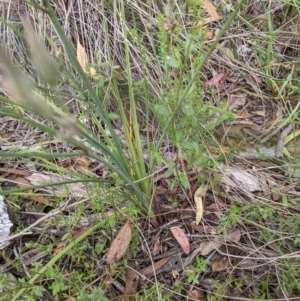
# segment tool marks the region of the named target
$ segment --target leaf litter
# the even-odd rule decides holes
[[[190,245],[187,237],[183,230],[179,227],[172,227],[170,230],[172,233],[174,237],[182,248],[185,254],[189,254],[190,250]]]
[[[251,195],[251,199],[254,203],[263,195],[267,201],[273,201],[268,198],[270,183],[263,172],[252,169],[258,161],[249,163],[236,161],[235,169],[224,167],[222,173],[221,186],[213,187],[215,191],[209,190],[201,198],[202,208],[201,219],[191,209],[189,214],[175,206],[163,212],[166,223],[176,217],[178,226],[183,232],[177,230],[175,235],[171,236],[168,228],[163,229],[159,238],[154,242],[149,243],[149,249],[153,247],[152,255],[147,253],[147,248],[143,245],[136,256],[135,264],[130,268],[135,270],[131,275],[126,268],[126,277],[128,281],[124,290],[126,294],[134,294],[136,286],[134,282],[138,274],[142,274],[151,281],[154,271],[164,285],[172,289],[176,288],[175,275],[184,277],[185,269],[190,265],[194,265],[196,256],[203,256],[211,261],[204,279],[201,275],[200,287],[207,289],[208,293],[203,294],[214,294],[214,286],[206,284],[216,279],[224,286],[223,278],[227,276],[226,271],[239,278],[246,277],[255,271],[259,275],[259,265],[266,265],[268,261],[262,261],[251,253],[255,252],[267,259],[268,253],[258,248],[262,245],[255,235],[257,228],[248,225],[246,229],[254,232],[249,233],[240,225],[231,226],[222,224],[230,211],[234,211],[237,202],[247,205],[247,199],[243,198],[243,193]],[[234,54],[223,57],[216,57],[218,72],[212,75],[208,73],[205,78],[211,78],[213,81],[206,83],[208,89],[216,85],[222,80],[221,75],[226,68],[231,71],[223,84],[225,93],[220,90],[220,97],[227,99],[228,110],[233,110],[237,120],[241,116],[245,119],[260,117],[268,122],[263,124],[267,130],[264,134],[270,135],[284,116],[279,115],[272,120],[269,102],[256,100],[242,89],[245,85],[243,81],[243,72],[251,77],[261,90],[265,88],[265,83],[261,74],[239,68],[232,71]],[[159,194],[161,203],[170,196],[178,198],[179,207],[181,200],[186,198],[186,207],[192,208],[192,198],[180,195],[180,189],[176,188],[172,194],[169,189],[161,190]],[[299,186],[296,180],[294,189],[282,191],[277,187],[287,187],[288,182],[277,186],[272,184],[272,189],[278,189],[279,197],[275,199],[277,207],[283,196],[287,196],[294,200],[295,196],[299,196]],[[243,63],[251,64],[250,46],[241,39],[237,38],[235,42]],[[114,240],[109,251],[113,262],[120,259],[126,251],[126,245],[130,243],[130,239],[126,239],[122,249],[119,253],[115,250],[120,244]],[[219,17],[216,8],[212,2],[206,1],[201,3],[210,16],[206,21],[211,22],[218,21]],[[80,44],[78,59],[84,71],[87,72],[88,58],[85,50]],[[265,227],[271,226],[274,236],[281,231],[272,219],[264,215]],[[265,151],[266,148],[260,148],[258,153],[252,146],[253,156],[250,160],[261,160],[262,156],[268,156],[269,152]],[[192,298],[203,298],[203,295],[197,295],[198,288],[192,288],[186,284],[185,289],[186,294]],[[80,193],[80,187],[74,190],[71,186],[72,195],[76,197],[88,197],[87,193]],[[145,245],[157,231],[152,229],[144,232],[150,236],[146,238]],[[189,247],[189,255],[187,251],[187,241],[178,240],[179,235],[188,239]],[[243,298],[242,294],[235,296],[236,292],[228,292],[234,299]],[[234,127],[235,133],[243,131],[244,126]],[[67,196],[70,190],[65,188],[60,195]],[[281,292],[275,292],[278,298],[287,298]],[[249,269],[250,274],[238,271],[239,266],[242,269]],[[153,257],[154,265],[149,264],[149,256]],[[220,229],[227,231],[227,236],[220,234]],[[221,154],[226,145],[222,145],[219,150]],[[88,222],[93,222],[100,217],[96,216]],[[272,245],[267,241],[264,250]],[[279,101],[275,96],[272,106]],[[223,191],[225,195],[219,195],[217,190]],[[272,264],[269,269],[276,273]],[[239,254],[242,259],[238,260],[235,255]],[[236,134],[238,139],[243,138],[240,134]],[[275,175],[274,182],[280,182]],[[268,157],[275,158],[274,152]],[[238,91],[230,91],[231,86]],[[243,192],[237,194],[237,188]],[[249,284],[250,289],[257,289]],[[93,76],[92,68],[88,70]],[[253,65],[257,65],[258,61],[254,61]],[[227,148],[228,153],[231,154],[231,150]],[[198,226],[194,224],[197,218]],[[266,13],[263,8],[261,14]],[[116,246],[112,252],[114,242]],[[275,122],[268,123],[269,119]],[[227,47],[229,55],[231,50]],[[150,269],[142,271],[145,267]],[[283,244],[289,243],[282,240]],[[108,282],[113,283],[113,278]],[[232,99],[226,97],[232,95]],[[284,214],[288,214],[286,208]],[[236,270],[230,270],[231,266]],[[211,64],[215,64],[212,59]],[[41,174],[37,172],[37,177]],[[195,183],[198,188],[199,183]],[[277,237],[281,241],[282,237]],[[289,297],[295,295],[291,293]],[[179,250],[178,245],[182,246]],[[171,251],[172,255],[168,255]]]
[[[120,230],[118,234],[113,241],[108,252],[106,259],[106,264],[110,264],[118,260],[120,260],[126,251],[130,243],[131,239],[131,231],[130,222],[128,219],[125,224]]]
[[[205,196],[207,189],[207,185],[202,185],[197,189],[195,193],[194,198],[196,209],[196,225],[200,225],[199,224],[202,218],[203,214],[203,197]]]

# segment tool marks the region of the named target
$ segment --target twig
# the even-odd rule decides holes
[[[283,157],[283,145],[285,138],[289,135],[292,130],[293,127],[292,124],[289,124],[281,133],[278,138],[276,147],[275,148],[275,157],[278,158]]]

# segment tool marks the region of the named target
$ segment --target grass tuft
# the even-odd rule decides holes
[[[132,300],[182,300],[188,298],[195,300],[294,300],[300,293],[299,280],[299,146],[299,4],[295,1],[204,1],[103,1],[45,1],[7,1],[0,4],[0,76],[1,192],[14,216],[14,228],[9,238],[0,239],[10,241],[9,247],[1,251],[0,268],[0,300],[111,300],[121,298]],[[119,230],[130,219],[132,237],[128,248],[119,261],[107,264],[106,257]],[[180,227],[188,237],[191,253],[185,256],[170,231],[172,226]],[[201,184],[208,188],[203,197],[203,219],[195,226],[197,206],[194,202],[194,193]],[[161,260],[169,262],[160,267]]]

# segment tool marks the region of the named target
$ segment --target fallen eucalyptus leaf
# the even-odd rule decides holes
[[[170,229],[174,237],[180,245],[185,254],[189,254],[190,252],[190,245],[188,239],[183,230],[179,227],[173,227]]]
[[[122,227],[118,234],[113,241],[111,245],[107,255],[106,262],[108,264],[110,264],[122,258],[128,247],[131,240],[131,232],[130,223],[128,219],[126,223],[123,227]]]
[[[197,226],[200,222],[202,218],[203,214],[203,199],[201,199],[205,196],[207,189],[207,185],[201,185],[196,191],[194,195],[195,204],[196,208],[196,224]]]

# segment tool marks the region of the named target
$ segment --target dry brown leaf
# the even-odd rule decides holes
[[[231,265],[231,261],[229,257],[223,257],[216,259],[212,264],[212,270],[213,272],[226,270]]]
[[[85,50],[82,45],[81,45],[79,41],[77,41],[77,59],[84,72],[86,72],[86,67],[88,63],[88,58]]]
[[[129,245],[131,238],[131,232],[130,223],[128,219],[126,223],[123,227],[122,227],[118,234],[113,241],[111,245],[107,255],[106,262],[108,264],[110,264],[122,258],[126,250]]]
[[[29,186],[30,184],[30,182],[26,179],[22,177],[16,177],[15,180],[17,183],[18,187],[23,188],[26,186]],[[29,191],[32,192],[32,190]]]
[[[206,24],[214,22],[222,19],[222,17],[218,15],[218,14],[215,7],[210,1],[206,0],[203,1],[201,0],[196,1],[205,9],[210,16],[210,17],[204,19],[204,23],[202,20],[197,22],[188,22],[187,25],[198,26],[202,26]]]
[[[159,236],[154,243],[153,247],[153,251],[152,252],[153,256],[154,256],[158,255],[161,248],[161,240]]]
[[[218,18],[220,19],[216,19],[213,17],[207,17],[209,18],[205,18],[205,20],[204,24],[208,24],[222,19],[222,17]],[[203,25],[203,23],[200,24]]]
[[[300,298],[298,294],[298,296],[292,293],[287,294],[289,295],[284,294],[281,288],[276,288],[278,289],[274,289],[276,296],[279,300],[287,300],[296,301],[300,301]]]
[[[43,204],[48,204],[49,202],[48,200],[43,197],[32,194],[27,194],[26,197],[28,199],[31,201]]]
[[[218,126],[217,127],[218,134],[223,134],[221,135],[229,137],[231,138],[242,139],[244,138],[244,134],[242,132],[243,129],[249,129],[255,133],[260,134],[260,127],[252,122],[244,121],[240,121],[240,123],[238,124],[231,125],[227,125],[223,123]]]
[[[206,212],[212,212],[220,219],[222,215],[222,209],[231,207],[228,205],[224,203],[220,200],[216,203],[214,203],[210,205],[205,207],[204,210]]]
[[[175,188],[171,189],[160,188],[156,188],[155,193],[157,195],[167,195],[176,194],[176,193],[178,189],[176,186]]]
[[[173,227],[170,229],[174,237],[180,245],[185,254],[189,254],[190,252],[190,245],[188,239],[183,230],[179,227]]]
[[[220,17],[222,16],[219,16],[214,5],[209,1],[208,0],[204,0],[202,5],[206,10],[211,17],[212,18],[207,18],[209,22],[212,22],[217,21],[223,18]]]
[[[225,73],[222,73],[218,74],[209,80],[204,83],[203,84],[204,87],[216,86],[220,81],[224,82],[227,76],[227,74]]]
[[[220,148],[212,147],[209,149],[211,153],[218,154],[227,153],[231,153],[231,149],[229,147],[225,146]]]
[[[100,75],[99,74],[98,75],[96,71],[93,67],[89,67],[89,69],[87,70],[92,78],[96,79],[100,79]]]
[[[237,95],[230,95],[228,96],[228,100],[226,106],[226,110],[233,110],[237,108],[238,107],[242,107],[246,104],[247,100],[247,96],[249,96],[245,93],[240,93]]]
[[[219,203],[212,203],[211,205],[207,206],[204,207],[205,211],[214,212],[222,210],[222,208],[227,208],[231,206],[227,205],[224,203],[220,201],[217,202]]]
[[[179,272],[176,270],[172,270],[171,273],[173,278],[176,279],[179,277]]]
[[[264,117],[266,116],[266,112],[264,111],[252,111],[251,113],[259,116]]]
[[[85,158],[79,157],[77,158],[73,158],[72,157],[71,162],[75,162],[72,164],[76,165],[85,166],[83,167],[88,167],[90,165],[90,161]]]
[[[149,275],[163,267],[171,258],[173,256],[168,256],[154,263],[154,265],[151,265],[145,268],[138,272],[141,274],[145,276]]]
[[[81,229],[80,230],[75,232],[73,236],[75,239],[79,237],[85,233],[90,227],[86,227]]]
[[[54,251],[54,255],[56,255],[60,253],[65,247],[67,243],[68,242],[62,241],[64,242],[59,242],[56,247]]]
[[[202,256],[206,256],[207,255],[212,251],[219,248],[227,241],[231,241],[236,243],[239,242],[239,241],[241,237],[241,233],[239,230],[235,230],[228,233],[228,235],[223,239],[219,237],[217,237],[213,240],[205,242],[202,242],[200,245],[200,252]]]
[[[205,196],[207,189],[207,185],[201,185],[196,191],[194,195],[194,199],[196,208],[196,224],[197,226],[200,222],[202,218],[203,214],[203,199],[201,199]]]
[[[129,262],[125,272],[126,281],[126,285],[124,291],[124,297],[128,299],[127,300],[131,301],[135,301],[136,299],[134,295],[137,290],[137,289],[139,282],[139,275],[134,269],[135,266],[133,262]]]
[[[282,121],[282,109],[283,108],[279,107],[277,112],[276,117],[274,121],[270,121],[271,125],[267,124],[268,128],[263,132],[263,136],[267,136],[280,121],[281,119]],[[266,138],[267,137],[263,138],[266,139]]]
[[[242,269],[248,270],[252,270],[256,269],[260,265],[258,261],[251,259],[243,259],[238,265],[239,268]]]
[[[0,172],[4,172],[8,174],[12,174],[24,176],[28,176],[32,174],[31,173],[27,171],[23,170],[20,170],[12,168],[0,168]],[[3,177],[2,175],[1,177]]]
[[[108,286],[112,284],[113,282],[113,278],[108,274],[107,274],[104,279],[104,284]]]
[[[28,190],[28,193],[26,194],[26,198],[32,201],[43,204],[47,204],[49,203],[47,199],[41,196],[36,195],[33,191],[34,190]],[[15,180],[17,183],[18,187],[23,188],[25,187],[23,186],[29,186],[30,184],[30,182],[26,179],[22,177],[16,177]]]
[[[238,114],[234,113],[234,118],[237,119],[249,119],[249,117],[252,116],[248,113],[240,113]]]
[[[212,32],[207,32],[206,35],[207,39],[212,39],[214,37],[214,33]]]
[[[216,127],[216,130],[218,135],[224,137],[222,138],[226,137],[239,139],[243,139],[244,137],[242,133],[240,133],[241,128],[235,128],[234,126],[223,124],[225,123],[222,123]]]
[[[194,224],[193,229],[201,233],[210,234],[216,234],[218,229],[217,227],[207,226],[199,225],[195,225]]]
[[[250,71],[249,72],[250,76],[252,76],[252,77],[256,82],[258,84],[262,84],[262,80],[260,79],[259,75],[257,75],[254,73]]]
[[[194,300],[203,300],[204,296],[204,295],[203,291],[198,288],[196,288],[192,291],[188,290],[186,290],[187,295]]]
[[[229,232],[226,238],[224,239],[229,240],[236,243],[240,241],[241,235],[241,234],[240,230],[237,230]]]
[[[212,251],[221,247],[222,245],[222,243],[215,241],[210,241],[206,242],[202,242],[200,245],[201,252],[200,250],[200,252],[202,256],[206,256],[207,255]]]
[[[95,69],[91,67],[88,68],[88,57],[86,52],[84,48],[80,43],[81,42],[77,41],[77,59],[84,72],[90,74],[92,78],[99,79],[99,77]]]
[[[76,165],[75,164],[74,169],[77,171],[86,176],[93,178],[99,178],[99,176],[93,172],[93,171],[86,167],[81,165]]]

